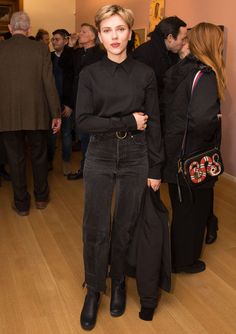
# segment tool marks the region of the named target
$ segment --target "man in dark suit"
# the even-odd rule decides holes
[[[90,24],[86,23],[82,23],[79,35],[72,34],[69,39],[68,47],[64,48],[60,60],[60,64],[64,69],[72,67],[74,76],[73,84],[72,88],[71,101],[72,108],[75,108],[79,79],[80,73],[84,67],[92,64],[98,61],[105,56],[105,52],[100,47],[97,43],[97,39],[98,35],[96,28]],[[80,164],[80,169],[75,173],[69,173],[67,177],[68,180],[75,180],[79,179],[83,177],[83,169],[85,161],[85,158],[89,141],[89,134],[85,133],[80,133],[79,137],[81,145],[82,157]],[[79,43],[81,47],[74,49],[76,44],[79,37]]]
[[[173,17],[168,17],[160,21],[160,22],[151,33],[151,40],[139,46],[134,52],[133,56],[137,59],[153,68],[156,76],[158,88],[158,95],[160,96],[163,89],[163,79],[166,71],[179,60],[178,53],[182,48],[186,41],[187,32],[187,28],[186,23],[176,16],[171,16]]]
[[[73,71],[67,68],[62,68],[60,65],[60,61],[61,55],[65,47],[67,47],[69,34],[68,30],[62,29],[56,29],[52,34],[53,36],[51,40],[54,50],[51,54],[51,58],[53,67],[53,72],[55,80],[57,91],[60,99],[61,107],[61,122],[62,120],[61,129],[62,159],[62,163],[63,173],[66,177],[71,171],[71,167],[70,160],[71,162],[72,144],[72,133],[73,119],[72,110],[70,107],[72,83],[73,81]],[[53,161],[56,149],[56,135],[49,133],[48,146],[48,154],[49,170],[53,168]]]
[[[37,208],[42,209],[46,207],[49,200],[49,191],[47,179],[47,135],[49,127],[49,120],[52,119],[52,128],[55,133],[59,131],[61,122],[60,117],[60,104],[52,72],[52,67],[49,50],[43,43],[38,43],[27,38],[30,26],[30,20],[27,14],[23,12],[17,12],[12,15],[9,27],[13,37],[0,43],[0,129],[7,154],[11,175],[14,194],[14,202],[12,206],[15,211],[20,215],[28,215],[30,207],[30,195],[27,190],[26,173],[25,139],[27,138],[30,147],[34,181],[34,194]]]

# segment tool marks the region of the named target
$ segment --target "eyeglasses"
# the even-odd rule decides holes
[[[64,38],[61,37],[61,38],[52,37],[51,40],[51,42],[57,41],[55,42],[62,41]],[[65,38],[65,39],[66,39],[67,38]]]

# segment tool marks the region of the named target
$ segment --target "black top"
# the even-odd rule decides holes
[[[164,82],[165,84],[162,96],[160,102],[160,108],[163,115],[163,134],[165,153],[166,158],[163,170],[163,176],[164,182],[172,183],[176,183],[177,165],[181,150],[181,147],[186,126],[188,108],[189,110],[189,120],[185,154],[189,156],[195,152],[207,150],[219,145],[220,132],[219,121],[217,116],[220,112],[220,103],[218,95],[216,78],[215,74],[210,68],[203,64],[191,55],[189,55],[177,64],[169,69],[166,73]],[[191,91],[194,77],[198,70],[202,70],[203,74],[200,78],[191,97]]]
[[[83,69],[80,76],[76,108],[76,120],[80,131],[91,133],[105,133],[117,131],[130,131],[137,130],[137,125],[133,113],[136,112],[143,112],[149,116],[146,134],[149,156],[149,165],[150,167],[149,178],[161,178],[160,170],[163,159],[161,140],[161,136],[159,110],[155,75],[152,69],[145,65],[129,57],[120,64],[113,62],[105,56],[102,60]]]
[[[163,37],[156,28],[151,35],[151,40],[141,44],[138,48],[134,50],[133,56],[138,60],[152,67],[155,73],[157,82],[159,98],[161,94],[163,89],[163,79],[166,71],[173,65],[177,63],[179,59],[178,54],[175,54],[167,50]]]
[[[61,105],[66,106],[68,106],[72,108],[71,97],[71,93],[73,81],[73,68],[69,66],[61,66],[61,58],[62,54],[58,57],[55,52],[54,50],[52,53],[51,51],[51,58],[53,66],[53,70],[55,78],[56,84],[60,99]],[[55,76],[56,72],[60,78]],[[68,47],[66,45],[64,49]],[[60,82],[59,86],[58,87],[59,80]],[[55,68],[56,65],[56,70]]]
[[[52,62],[53,68],[53,72],[55,80],[55,82],[58,94],[60,99],[61,105],[63,108],[63,70],[59,65],[59,61],[60,57],[54,52],[52,52],[51,55]]]

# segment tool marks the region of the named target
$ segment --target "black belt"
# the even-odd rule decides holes
[[[121,140],[126,138],[129,133],[126,131],[116,131],[115,134],[116,138]]]
[[[136,130],[134,131],[119,131],[107,133],[96,134],[95,137],[106,138],[115,138],[121,140],[126,139],[124,138],[130,137],[134,135],[141,134],[144,132],[142,131]]]

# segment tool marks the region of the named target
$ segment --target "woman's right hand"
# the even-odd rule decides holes
[[[144,130],[146,129],[147,125],[148,115],[143,114],[145,113],[140,112],[137,112],[133,113],[134,118],[135,118],[137,125],[137,130],[145,131]]]

